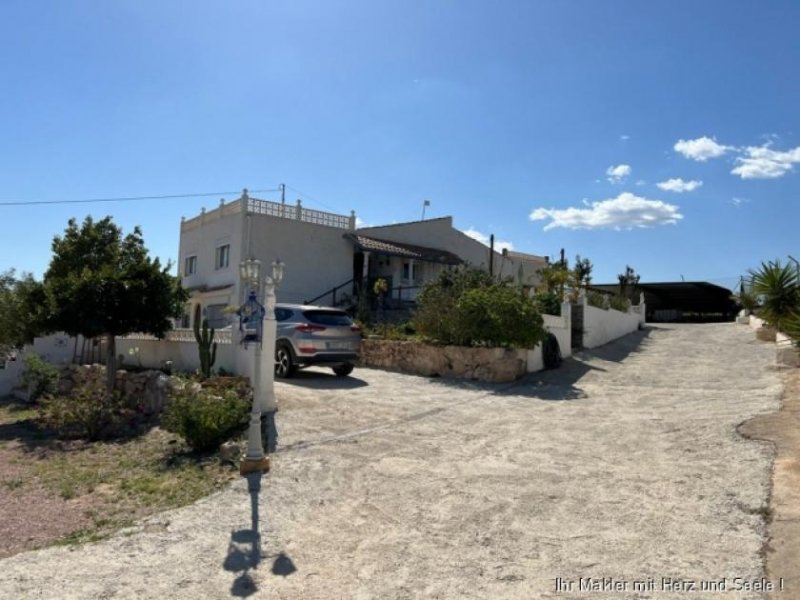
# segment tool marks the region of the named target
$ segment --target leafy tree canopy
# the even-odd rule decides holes
[[[47,296],[49,312],[45,328],[52,331],[62,330],[70,334],[88,337],[105,336],[106,343],[107,390],[113,390],[116,369],[115,337],[138,331],[162,337],[171,327],[170,317],[178,317],[187,295],[175,277],[168,273],[170,266],[162,267],[158,259],[150,259],[139,228],[123,237],[121,229],[108,217],[96,222],[87,216],[80,227],[73,217],[62,236],[56,236],[52,242],[53,257],[44,278],[44,286]]]
[[[44,278],[50,309],[48,328],[52,330],[62,330],[72,335],[80,334],[87,337],[123,335],[133,332],[145,332],[161,337],[171,328],[170,317],[177,316],[186,297],[175,278],[168,273],[170,265],[162,268],[158,258],[150,259],[139,227],[125,237],[109,216],[96,222],[87,216],[80,227],[73,217],[62,236],[56,236],[52,242],[53,257]]]
[[[34,337],[41,332],[41,325],[46,307],[46,301],[43,287],[41,283],[34,280],[33,275],[24,272],[18,279],[13,269],[0,274],[0,355],[13,348],[19,348],[25,344],[32,342]]]

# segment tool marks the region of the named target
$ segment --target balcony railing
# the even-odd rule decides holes
[[[167,332],[163,341],[187,343],[196,343],[193,330],[186,328],[178,328]],[[222,345],[228,345],[232,343],[232,331],[229,327],[225,329],[215,330],[214,341]],[[135,340],[157,341],[159,339],[151,334],[133,333],[123,337],[124,339]]]
[[[265,215],[295,220],[348,230],[355,228],[355,215],[346,216],[327,212],[304,208],[300,200],[294,205],[280,203],[252,198],[247,198],[247,213]]]

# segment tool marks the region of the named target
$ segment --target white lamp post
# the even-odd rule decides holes
[[[276,329],[274,312],[275,304],[275,289],[282,279],[284,264],[278,261],[272,263],[272,276],[261,276],[261,261],[250,258],[240,264],[241,279],[259,296],[265,301],[265,309],[260,326],[260,339],[256,341],[252,382],[254,393],[248,433],[248,445],[246,454],[240,465],[240,473],[244,475],[257,471],[267,471],[270,467],[270,460],[264,453],[261,435],[261,426],[262,412],[269,414],[274,425],[274,412],[277,408],[274,392],[274,364]]]

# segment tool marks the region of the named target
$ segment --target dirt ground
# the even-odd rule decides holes
[[[776,445],[776,454],[773,471],[773,482],[768,529],[769,539],[766,546],[767,577],[773,580],[784,579],[785,590],[800,590],[800,370],[792,369],[786,372],[786,387],[780,412],[757,417],[742,424],[739,432],[750,438],[766,440]],[[777,600],[783,596],[778,592],[770,596]]]
[[[72,549],[52,548],[0,560],[0,597],[19,598],[556,598],[763,598],[766,579],[764,555],[774,445],[744,438],[735,430],[742,421],[779,410],[783,376],[773,368],[774,347],[756,342],[749,328],[721,324],[657,326],[566,361],[563,367],[507,386],[466,384],[362,369],[342,380],[320,370],[302,373],[294,382],[278,384],[281,450],[273,459],[273,471],[250,492],[244,480],[187,508],[164,513],[105,541]],[[786,588],[779,597],[800,598],[800,589]]]

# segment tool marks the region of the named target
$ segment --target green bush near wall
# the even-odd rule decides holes
[[[462,267],[442,272],[439,279],[426,285],[417,298],[417,306],[413,320],[418,333],[438,343],[467,346],[507,347],[511,346],[533,348],[545,338],[543,320],[536,303],[517,286],[508,281],[498,281],[478,269]]]

